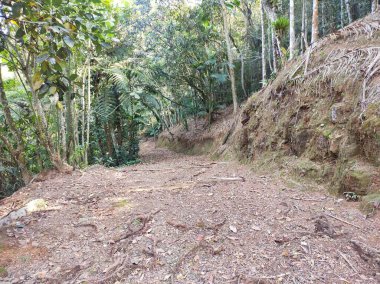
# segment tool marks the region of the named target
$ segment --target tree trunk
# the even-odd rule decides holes
[[[63,161],[66,161],[67,153],[66,127],[65,126],[66,124],[65,120],[64,111],[63,109],[59,109],[58,111],[59,115],[59,136],[61,140],[61,146],[62,152],[61,152],[63,159]]]
[[[318,4],[318,0],[313,0],[313,7],[312,26],[312,35],[311,44],[314,44],[319,38],[319,13]]]
[[[378,0],[372,0],[372,1],[371,5],[372,3],[371,9],[372,13],[375,13],[378,8]]]
[[[20,130],[16,126],[12,117],[11,112],[4,88],[4,84],[2,79],[1,64],[0,65],[0,103],[2,106],[5,118],[6,123],[8,126],[12,135],[16,142],[17,148],[14,148],[11,142],[4,136],[1,137],[1,139],[7,147],[13,158],[17,163],[19,169],[20,169],[23,181],[26,185],[30,182],[32,177],[27,168],[27,165],[25,157],[25,147],[22,136]]]
[[[268,63],[270,70],[271,73],[275,72],[274,71],[274,69],[272,65],[272,54],[271,50],[272,42],[271,44],[272,34],[270,25],[268,25],[267,30],[267,49],[266,47],[267,55],[267,60],[266,62]],[[265,21],[264,22],[265,24]]]
[[[264,10],[262,1],[260,1],[260,8],[261,26],[261,30],[262,48],[262,86],[265,86],[266,84],[267,79],[266,74],[266,46],[265,29]]]
[[[30,91],[32,96],[32,106],[37,119],[36,120],[36,126],[39,137],[48,154],[50,160],[54,167],[59,171],[63,171],[65,166],[61,159],[59,153],[55,151],[53,145],[49,132],[48,125],[44,110],[40,99],[34,87],[33,81],[30,75],[31,73],[30,68],[26,67],[22,70],[25,78],[29,86]]]
[[[294,4],[294,0],[290,0],[289,5],[290,24],[289,35],[290,36],[289,45],[290,56],[289,58],[290,60],[294,58],[295,54],[295,40],[295,31]]]
[[[248,95],[246,91],[245,84],[245,77],[244,79],[245,73],[245,69],[244,58],[242,53],[240,53],[241,67],[241,86],[245,97],[246,97],[247,99]]]
[[[227,10],[225,5],[224,0],[220,0],[220,3],[222,7],[222,13],[224,30],[224,34],[227,48],[227,52],[229,67],[229,72],[231,83],[231,87],[233,103],[233,110],[234,114],[236,114],[238,109],[237,94],[235,76],[235,72],[233,64],[233,55],[230,37],[229,25],[228,16]]]
[[[91,106],[91,64],[91,60],[89,60],[88,67],[88,71],[87,90],[87,100],[86,119],[87,124],[86,126],[87,130],[86,131],[86,137],[85,156],[85,163],[87,166],[88,162],[88,155],[90,139],[90,126]]]
[[[272,27],[272,35],[273,55],[273,63],[275,72],[277,72],[277,57],[278,55],[281,60],[281,62],[284,62],[284,55],[281,50],[281,43],[280,38],[277,34]],[[264,10],[272,23],[276,21],[277,19],[277,15],[273,7],[272,8],[273,4],[268,0],[261,0]]]
[[[74,152],[74,126],[73,111],[72,104],[73,106],[72,95],[70,91],[67,91],[65,95],[65,104],[66,116],[65,114],[66,122],[66,137],[67,135],[66,142],[67,147],[66,152],[66,159],[70,164],[70,160]]]
[[[350,2],[349,0],[345,0],[346,7],[349,24],[350,22],[351,24],[352,20],[351,7]]]
[[[85,127],[86,107],[85,99],[86,91],[86,66],[83,70],[82,81],[82,85],[81,104],[81,109],[82,107],[81,114],[81,143],[83,154],[83,161],[84,165],[87,165],[87,153],[85,150]]]
[[[326,27],[325,12],[325,3],[323,0],[321,3],[321,13],[322,29],[322,36],[326,35]]]
[[[344,26],[344,4],[343,0],[340,0],[340,23],[342,29]]]
[[[274,73],[277,73],[278,71],[278,63],[276,51],[276,38],[275,33],[273,27],[271,28],[272,42],[272,51],[273,65],[273,69]]]
[[[303,0],[302,4],[302,18],[301,37],[301,48],[303,52],[308,48],[308,29],[306,11],[307,11],[306,6],[306,0]]]

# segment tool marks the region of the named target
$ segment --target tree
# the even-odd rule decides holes
[[[226,6],[224,0],[220,0],[223,22],[223,27],[227,51],[228,63],[229,74],[231,83],[231,87],[233,103],[233,111],[236,115],[238,108],[237,93],[236,88],[234,60],[231,41],[230,36],[229,21],[229,17]]]
[[[303,51],[308,48],[308,23],[306,13],[307,12],[306,5],[306,0],[302,0],[302,17],[301,36],[301,46],[302,51]]]
[[[290,19],[289,38],[289,46],[290,56],[289,58],[290,60],[294,58],[295,52],[295,28],[294,9],[294,0],[290,0],[289,3],[289,11]]]
[[[347,15],[349,24],[350,23],[354,20],[352,18],[351,9],[350,0],[345,0]]]
[[[313,7],[312,26],[312,33],[311,44],[314,44],[319,38],[319,13],[318,0],[313,0]]]
[[[262,1],[260,1],[260,10],[261,28],[261,34],[262,48],[261,52],[262,64],[262,85],[265,86],[266,84],[266,42],[265,27],[264,10]]]
[[[371,9],[372,13],[376,12],[378,8],[378,0],[372,0],[371,7]]]
[[[26,149],[25,144],[20,131],[17,127],[14,121],[11,113],[11,109],[5,92],[3,79],[2,78],[2,66],[0,63],[0,104],[4,113],[5,117],[5,121],[11,132],[13,136],[14,142],[9,140],[7,137],[0,132],[0,140],[6,145],[14,160],[16,161],[21,173],[24,184],[28,184],[32,177],[27,167],[25,155]],[[15,143],[16,147],[12,145]]]

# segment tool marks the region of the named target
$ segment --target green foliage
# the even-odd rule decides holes
[[[272,24],[275,30],[278,34],[282,36],[283,35],[288,31],[290,24],[289,19],[285,17],[280,17],[276,19]]]

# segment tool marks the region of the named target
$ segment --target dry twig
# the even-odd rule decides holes
[[[330,217],[334,219],[344,223],[348,225],[352,226],[359,229],[363,229],[362,228],[356,225],[342,219],[338,217],[337,217],[325,212],[325,215]]]

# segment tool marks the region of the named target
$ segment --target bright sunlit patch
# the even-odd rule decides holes
[[[111,0],[114,6],[115,6],[119,7],[126,6],[127,3],[132,2],[134,2],[131,0]],[[202,0],[187,0],[186,3],[191,7],[193,7],[200,4]]]

